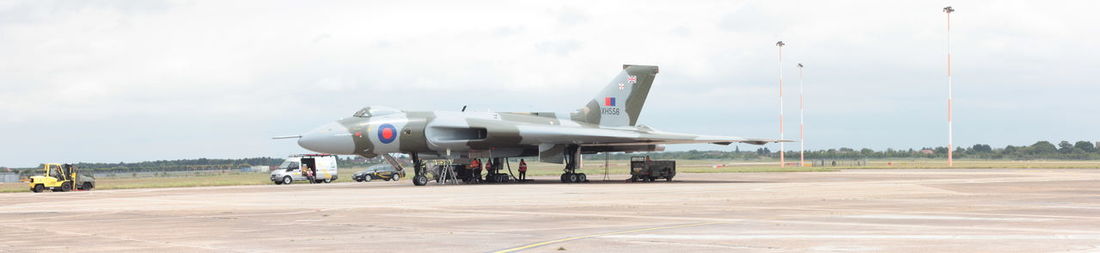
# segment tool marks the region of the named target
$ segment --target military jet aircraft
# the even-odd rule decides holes
[[[574,113],[530,112],[406,111],[380,106],[366,106],[349,117],[319,127],[299,136],[290,136],[282,138],[298,138],[297,143],[304,148],[315,152],[372,157],[394,153],[405,153],[412,158],[415,170],[414,185],[425,185],[428,181],[422,159],[429,158],[455,159],[460,158],[479,158],[538,157],[539,161],[564,164],[564,172],[561,177],[562,182],[584,182],[587,175],[577,172],[579,155],[606,152],[638,152],[663,150],[663,144],[707,143],[726,145],[734,143],[746,143],[760,145],[773,142],[787,142],[782,140],[699,135],[659,131],[637,123],[644,104],[658,70],[658,66],[624,65],[623,70],[590,101]]]

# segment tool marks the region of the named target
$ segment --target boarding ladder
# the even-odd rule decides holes
[[[455,174],[456,174],[454,170],[452,161],[449,159],[445,159],[445,160],[436,164],[436,166],[443,166],[438,176],[442,179],[438,182],[441,184],[448,184],[448,180],[451,183],[458,184],[458,180]]]
[[[382,157],[391,165],[398,171],[404,171],[403,167],[397,159],[389,154],[382,154]]]

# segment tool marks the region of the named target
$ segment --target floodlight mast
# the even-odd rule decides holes
[[[784,139],[784,131],[783,98],[783,86],[782,63],[782,49],[785,44],[783,41],[778,41],[776,44],[779,50],[778,60],[779,80],[779,131],[780,135],[779,139],[782,140]],[[780,160],[780,166],[785,167],[785,147],[783,142],[780,142],[780,150],[779,154]]]
[[[800,149],[799,156],[800,160],[799,167],[805,166],[804,157],[805,144],[804,129],[804,86],[803,67],[804,67],[802,63],[798,63],[797,66],[799,70],[799,82],[800,86],[799,90],[800,100],[800,140],[799,138],[800,145]]]
[[[951,55],[950,24],[950,15],[956,10],[950,6],[943,7],[943,11],[946,15],[946,41],[947,79],[948,88],[947,97],[947,119],[948,135],[947,156],[948,166],[953,168],[953,126],[952,122],[953,116],[953,88],[951,66]]]

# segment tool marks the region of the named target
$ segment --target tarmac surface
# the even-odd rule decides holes
[[[280,252],[285,251],[386,252],[481,252],[510,251],[545,252],[729,252],[816,251],[843,252],[876,251],[907,252],[1100,252],[1100,169],[1014,169],[922,170],[850,170],[839,172],[681,174],[674,182],[624,183],[620,174],[611,182],[563,184],[548,176],[535,183],[492,185],[432,185],[415,188],[410,181],[384,182],[116,190],[60,193],[0,193],[0,252],[80,251],[85,252],[153,251],[164,252]]]

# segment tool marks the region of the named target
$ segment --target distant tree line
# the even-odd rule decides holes
[[[138,162],[128,163],[124,162],[114,163],[75,163],[73,164],[85,172],[110,172],[115,173],[148,172],[187,171],[198,170],[225,170],[238,169],[243,167],[279,165],[284,160],[280,158],[259,157],[255,158],[231,159],[213,159],[201,158],[197,159],[163,160]],[[35,174],[42,173],[39,166],[34,168],[25,168],[19,169],[20,174]]]
[[[1100,150],[1094,143],[1087,141],[1079,141],[1075,142],[1061,141],[1056,145],[1048,141],[1040,141],[1031,145],[1023,146],[1017,146],[1009,145],[1002,148],[994,148],[986,144],[978,144],[968,147],[957,147],[954,153],[954,158],[971,159],[1010,160],[1100,160]],[[919,149],[909,149],[905,150],[895,149],[876,150],[864,148],[858,150],[851,148],[843,148],[819,150],[806,150],[805,155],[806,159],[874,159],[919,158],[947,158],[947,147],[926,147]],[[610,159],[628,159],[632,156],[649,156],[653,159],[678,159],[763,160],[778,159],[778,153],[765,147],[750,151],[742,151],[738,148],[734,151],[698,151],[700,150],[632,153],[627,154],[621,153],[610,154]],[[797,149],[786,151],[786,158],[798,157],[799,153]],[[588,155],[585,159],[603,159],[605,155]]]
[[[1015,146],[1009,145],[1002,148],[994,148],[986,144],[978,144],[968,147],[957,147],[954,153],[955,158],[967,159],[1014,160],[1100,160],[1100,149],[1094,143],[1087,141],[1068,142],[1063,140],[1057,144],[1046,141],[1040,141],[1026,146]],[[86,171],[122,173],[135,172],[157,172],[203,170],[229,170],[255,166],[272,166],[281,164],[285,159],[266,157],[237,159],[213,159],[201,158],[197,159],[163,160],[128,163],[124,162],[114,163],[76,163],[75,165]],[[873,159],[946,158],[947,147],[926,147],[919,149],[889,149],[883,150],[843,148],[805,151],[806,159]],[[767,160],[778,159],[778,152],[774,152],[766,147],[758,148],[753,151],[742,151],[738,148],[734,151],[676,151],[629,153],[610,153],[610,159],[624,160],[634,156],[649,156],[653,159],[681,159],[685,160],[700,159],[733,160]],[[339,166],[345,168],[366,166],[383,162],[379,157],[369,159],[355,156],[345,156],[337,159]],[[26,175],[41,173],[37,168],[12,169]],[[787,158],[798,158],[798,150],[786,151]],[[585,159],[604,159],[604,154],[586,155]]]
[[[142,162],[96,163],[82,162],[73,164],[84,171],[89,172],[112,173],[157,172],[212,170],[231,170],[254,166],[276,166],[281,164],[286,160],[282,158],[260,157],[254,158],[232,159],[209,159],[205,158],[191,159],[147,161]],[[366,166],[384,162],[381,158],[365,158],[357,156],[345,156],[337,158],[338,166],[346,168]],[[28,176],[42,173],[40,166],[32,168],[13,168],[12,171],[24,176]],[[7,168],[0,168],[0,172],[4,172]]]

